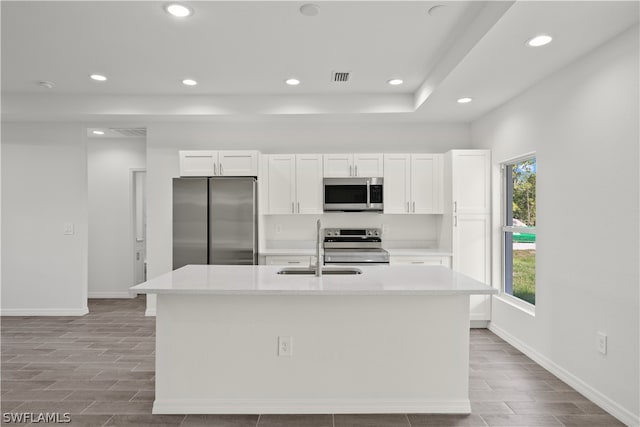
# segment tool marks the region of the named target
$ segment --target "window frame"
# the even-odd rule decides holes
[[[509,183],[511,183],[511,174],[507,174],[508,167],[527,160],[536,159],[536,174],[537,172],[537,159],[536,152],[529,152],[522,155],[504,160],[500,162],[501,178],[501,219],[500,228],[501,250],[501,274],[502,278],[501,283],[500,296],[510,303],[530,314],[535,315],[535,305],[515,296],[507,291],[507,233],[511,233],[511,237],[514,232],[533,234],[537,236],[536,227],[526,227],[507,225],[509,216],[512,218],[512,211],[508,204]],[[510,273],[512,278],[513,272],[513,268],[511,263]],[[511,251],[513,252],[512,242],[511,244]],[[536,286],[537,284],[537,273],[536,275]],[[511,261],[514,259],[512,254]]]

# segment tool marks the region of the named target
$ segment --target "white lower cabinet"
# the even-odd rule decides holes
[[[268,265],[294,266],[298,266],[303,267],[308,266],[313,263],[315,263],[316,256],[300,256],[278,255],[272,256],[265,256],[265,264]]]
[[[458,272],[465,274],[484,283],[490,284],[490,216],[483,214],[459,214],[454,218],[453,237],[453,250],[454,254],[453,269]],[[470,299],[470,321],[486,321],[490,319],[490,296],[472,295]]]
[[[437,256],[433,255],[427,256],[413,256],[395,255],[391,255],[390,258],[390,265],[415,265],[436,266],[441,265],[450,268],[451,266],[451,257],[447,256]]]

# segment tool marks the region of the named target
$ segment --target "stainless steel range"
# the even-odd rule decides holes
[[[382,231],[378,228],[343,229],[333,228],[325,228],[324,233],[323,247],[324,249],[324,264],[389,264],[389,255],[387,251],[382,248]]]

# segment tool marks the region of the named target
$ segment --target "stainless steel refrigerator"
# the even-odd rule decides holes
[[[246,265],[257,264],[257,200],[256,179],[252,177],[218,177],[214,178],[173,178],[173,270],[189,264]]]

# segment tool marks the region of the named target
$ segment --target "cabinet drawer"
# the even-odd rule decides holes
[[[301,266],[308,266],[310,263],[312,257],[308,256],[266,256],[265,261],[266,265],[278,265]]]
[[[441,265],[450,268],[450,257],[446,256],[390,256],[390,263],[393,265]]]

